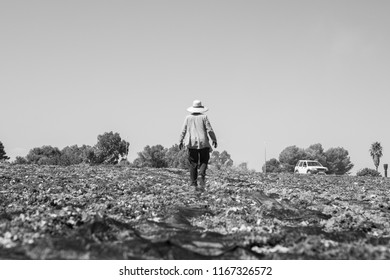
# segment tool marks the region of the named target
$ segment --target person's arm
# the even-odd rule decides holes
[[[212,143],[215,149],[216,147],[217,149],[217,141],[216,136],[210,123],[206,115],[205,120],[205,125],[207,132],[210,137],[212,141]]]
[[[180,135],[179,144],[179,149],[182,149],[183,148],[183,144],[184,138],[186,134],[187,130],[187,118],[186,118],[182,127],[182,131]]]

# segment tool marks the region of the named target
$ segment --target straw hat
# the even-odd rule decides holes
[[[196,100],[194,100],[193,103],[192,107],[187,108],[187,112],[188,111],[192,113],[203,113],[209,110],[208,109],[208,108],[203,106],[201,102],[202,101]]]

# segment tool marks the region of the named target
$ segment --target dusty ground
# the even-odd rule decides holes
[[[204,191],[196,191],[188,186],[188,173],[182,170],[170,169],[139,169],[127,167],[100,166],[94,167],[80,165],[68,167],[0,164],[0,259],[7,259],[390,259],[390,179],[347,176],[328,176],[248,173],[209,170],[208,185]]]

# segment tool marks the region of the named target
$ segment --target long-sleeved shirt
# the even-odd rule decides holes
[[[217,142],[215,134],[208,119],[206,115],[200,114],[191,114],[186,117],[183,125],[182,132],[180,136],[180,143],[184,144],[191,149],[195,149],[210,148],[211,151],[211,146],[209,140],[209,135],[213,142]]]

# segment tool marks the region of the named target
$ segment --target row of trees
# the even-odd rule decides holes
[[[188,169],[188,158],[187,149],[179,149],[179,145],[176,144],[169,148],[165,148],[161,145],[149,146],[149,145],[144,148],[143,151],[138,153],[138,157],[134,160],[133,165],[139,167],[154,167],[158,168],[165,167]],[[229,168],[233,166],[233,161],[230,154],[224,150],[223,152],[213,151],[210,158],[210,164],[217,169]],[[237,168],[247,170],[247,166],[246,163],[242,163]]]
[[[293,172],[296,164],[300,159],[316,160],[329,169],[329,173],[339,175],[348,174],[354,165],[351,163],[348,151],[340,147],[334,148],[330,148],[325,152],[321,144],[317,143],[312,145],[305,149],[299,148],[296,146],[290,146],[284,149],[280,154],[279,159],[272,158],[263,165],[263,171],[274,173],[287,172]],[[357,172],[357,176],[379,176],[378,167],[380,163],[380,159],[383,155],[383,148],[379,142],[374,142],[371,146],[369,150],[370,155],[372,158],[375,166],[375,170],[369,168],[365,168]]]
[[[131,163],[126,159],[129,151],[129,143],[122,139],[118,133],[109,132],[98,136],[96,146],[85,145],[79,146],[75,145],[66,147],[61,150],[57,147],[53,147],[48,145],[31,149],[25,157],[16,156],[15,164],[61,165],[65,166],[83,163],[94,164],[131,164],[137,167],[154,167],[158,168],[167,167],[188,169],[187,149],[180,150],[177,144],[168,149],[161,145],[147,146],[142,151],[138,153],[138,157]],[[213,151],[209,163],[218,169],[233,167],[233,163],[230,154],[225,151],[221,152]],[[8,160],[10,158],[5,155],[4,147],[0,141],[0,159]],[[238,166],[239,169],[247,170],[247,163],[243,163]]]
[[[58,165],[70,165],[83,163],[96,164],[115,164],[119,163],[130,164],[127,159],[129,148],[129,143],[122,139],[118,133],[108,132],[97,137],[97,144],[93,146],[85,145],[80,146],[75,145],[66,147],[61,150],[55,147],[49,146],[44,146],[31,149],[26,157],[17,157],[14,163],[23,164]],[[273,158],[268,161],[263,166],[263,171],[272,173],[289,172],[293,172],[297,162],[302,159],[316,160],[329,169],[329,173],[339,175],[348,174],[354,165],[351,163],[348,151],[341,147],[331,148],[325,151],[320,143],[312,145],[305,149],[295,146],[290,146],[284,149],[279,155],[279,159]],[[187,150],[185,149],[180,150],[177,144],[169,148],[165,148],[161,145],[147,146],[142,151],[138,153],[138,157],[133,161],[132,165],[139,167],[169,167],[186,169],[188,167]],[[210,160],[210,164],[218,169],[229,168],[233,167],[233,161],[229,153],[225,151],[221,152],[213,151]],[[382,145],[378,142],[374,142],[369,151],[374,163],[376,170],[371,170],[367,168],[358,172],[358,175],[363,174],[379,174],[378,168],[383,152]],[[9,157],[5,153],[3,144],[0,141],[0,160],[9,160]],[[241,170],[248,171],[247,163],[241,163],[237,168]]]
[[[65,166],[83,163],[96,164],[116,164],[119,162],[120,158],[125,159],[127,156],[129,148],[129,143],[122,139],[118,133],[109,132],[98,136],[96,145],[92,146],[86,145],[79,146],[75,145],[66,147],[61,150],[59,148],[50,146],[44,146],[31,149],[26,157],[16,157],[15,163],[20,164],[58,165],[63,165]]]
[[[295,146],[290,146],[286,148],[281,152],[279,156],[279,160],[273,158],[266,162],[263,166],[263,171],[270,172],[278,173],[283,172],[294,172],[294,168],[296,164],[299,160],[305,159],[310,160],[316,160],[329,169],[329,173],[339,175],[347,174],[353,167],[354,165],[351,163],[348,151],[343,148],[339,147],[335,148],[330,148],[325,151],[320,143],[314,144],[305,149]]]

